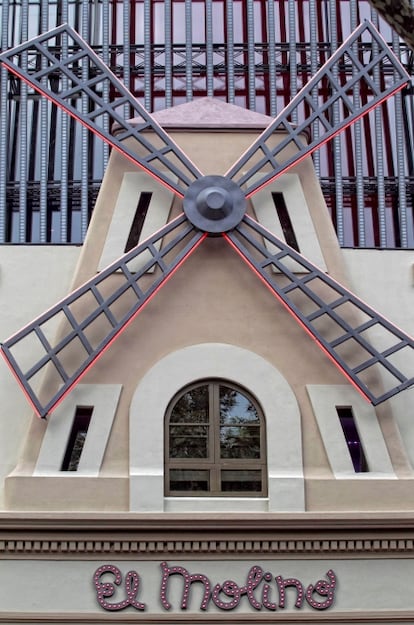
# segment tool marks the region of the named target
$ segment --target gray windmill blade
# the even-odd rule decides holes
[[[234,231],[222,234],[232,247],[320,347],[364,397],[375,405],[391,397],[414,384],[414,340],[347,289],[246,215]],[[292,260],[296,270],[292,271]]]
[[[172,139],[78,34],[70,26],[65,24],[0,54],[0,61],[5,67],[35,90],[56,104],[130,160],[179,196],[183,197],[188,187],[197,179],[201,178],[202,174]],[[54,43],[61,37],[67,38],[67,47],[70,52],[66,59],[60,56]],[[131,116],[137,118],[133,124],[125,120],[122,114],[124,105],[128,105]],[[109,132],[105,123],[109,119],[114,126],[114,133]],[[88,107],[82,107],[82,94],[88,98]],[[102,93],[111,93],[111,103],[102,97]],[[136,142],[136,148],[129,145],[132,140]]]
[[[141,244],[123,256],[25,327],[1,344],[1,352],[24,392],[29,402],[40,417],[46,417],[69,392],[80,379],[150,301],[206,236],[189,223],[185,216],[181,215]],[[51,380],[47,390],[39,386],[46,372]],[[166,244],[161,246],[161,241],[168,233],[174,237]],[[31,357],[26,360],[27,353]],[[141,266],[136,270],[137,263]]]
[[[313,77],[269,125],[225,175],[243,188],[247,198],[274,180],[371,110],[405,86],[411,78],[372,23],[365,21],[352,33]],[[331,94],[321,103],[314,100],[314,90],[321,86]],[[305,104],[311,112],[301,123],[292,124],[292,118],[298,117]],[[383,87],[379,87],[374,80],[374,70],[377,66],[385,78]],[[342,107],[342,118],[339,123],[331,117],[331,111],[333,106]],[[284,135],[280,142],[275,145],[274,132],[282,129]],[[354,96],[357,90],[366,95],[366,103],[360,97],[355,103]],[[307,141],[306,136],[311,136],[316,123],[318,130],[318,136]],[[368,54],[370,59],[366,63],[361,59]],[[347,74],[338,71],[341,66],[346,69]]]
[[[182,216],[151,237],[141,245],[124,256],[10,338],[1,344],[1,352],[31,405],[39,416],[44,417],[59,403],[100,356],[206,236]],[[177,195],[182,198],[193,182],[204,177],[171,138],[107,67],[80,36],[69,25],[62,25],[0,55],[0,62],[11,72],[72,116],[118,151]],[[67,37],[68,58],[60,58],[53,44],[60,37]],[[39,381],[46,371],[55,378],[50,391],[40,388]],[[108,285],[115,274],[123,277],[123,287],[113,287],[113,293]],[[103,320],[107,332],[97,340],[95,336],[98,319]],[[125,121],[121,112],[127,104],[131,115],[138,118],[132,124]],[[173,240],[160,250],[162,239],[167,234],[175,235]],[[155,266],[157,270],[148,285],[147,271]],[[87,111],[80,105],[84,93],[88,99]],[[136,273],[129,264],[137,265],[137,258],[143,267]],[[113,100],[109,103],[103,98],[102,93],[112,93]],[[108,120],[115,125],[115,133],[107,132]],[[39,357],[25,357],[33,353],[40,353]],[[145,288],[139,285],[145,275]],[[82,311],[82,301],[89,304]],[[122,316],[113,311],[122,309]],[[56,327],[59,323],[59,330],[56,337]],[[137,146],[131,147],[131,141]]]

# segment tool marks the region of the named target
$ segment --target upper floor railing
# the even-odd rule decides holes
[[[3,48],[7,48],[61,23],[69,21],[151,112],[206,95],[275,116],[308,80],[361,20],[367,18],[376,24],[410,73],[414,75],[414,55],[376,14],[366,0],[171,0],[161,2],[156,0],[0,0]],[[0,243],[79,243],[83,241],[109,154],[109,148],[53,106],[32,93],[3,69],[1,73],[0,105],[2,141],[0,145]],[[313,155],[314,163],[341,245],[359,247],[414,248],[414,100],[412,88],[408,88]],[[379,72],[375,79],[379,82],[384,79]],[[350,68],[342,67],[344,78]],[[375,50],[366,50],[363,54],[375,54]]]

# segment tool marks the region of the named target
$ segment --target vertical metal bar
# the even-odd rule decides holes
[[[61,134],[60,140],[61,145],[60,160],[61,171],[60,200],[60,241],[65,242],[70,241],[71,237],[68,231],[68,217],[69,169],[68,155],[69,149],[69,139],[68,141],[70,119],[68,115],[62,111],[60,112]],[[68,2],[64,0],[61,4],[61,17],[62,23],[66,23],[69,19],[68,12]],[[62,57],[67,57],[68,53],[68,44],[66,32],[64,33],[61,40],[62,52]],[[68,85],[67,77],[63,74],[62,77],[62,88],[66,89]]]
[[[173,59],[172,44],[172,13],[171,0],[165,0],[164,5],[164,46],[165,69],[165,102],[166,108],[172,107],[172,89],[173,85],[172,70]]]
[[[251,111],[256,109],[255,68],[255,48],[254,17],[254,0],[247,0],[246,7],[247,5],[247,26],[248,48],[247,60],[248,64],[248,107]]]
[[[89,131],[82,125],[81,132],[81,236],[83,240],[86,235],[89,217],[88,212],[89,180]],[[82,37],[89,42],[89,5],[88,0],[82,0],[82,19],[81,23]],[[81,99],[81,104],[82,114],[86,115],[88,112],[89,103],[87,94],[83,93]],[[82,78],[86,81],[88,78],[88,73],[89,69],[83,58],[81,69]]]
[[[277,112],[277,96],[276,73],[276,53],[275,30],[275,21],[274,0],[267,0],[267,29],[268,51],[269,75],[269,90],[270,116],[276,116]]]
[[[296,42],[296,4],[295,0],[289,0],[288,7],[289,52],[289,61],[290,85],[291,99],[297,94],[297,73],[296,50],[297,49]],[[297,123],[298,121],[296,112],[292,117],[292,122]]]
[[[78,201],[76,192],[78,188],[77,180],[75,184],[75,179],[78,174],[78,164],[81,159],[82,139],[79,135],[78,125],[73,118],[67,118],[68,132],[67,152],[68,156],[67,163],[68,195],[67,232],[69,229],[78,242],[82,241],[81,227],[82,203]],[[65,8],[64,12],[68,14],[70,9],[69,19],[78,32],[80,28],[80,13],[81,5],[78,3],[69,5],[68,0],[65,0],[63,5]],[[74,218],[80,215],[79,221],[76,225],[76,234],[74,231],[73,225],[76,220]]]
[[[109,55],[109,0],[102,0],[102,57],[105,64],[109,66],[110,62]],[[102,165],[103,171],[105,171],[109,158],[109,147],[106,142],[102,142]],[[110,95],[109,92],[109,84],[104,80],[103,93],[103,98],[105,103],[109,102]],[[104,131],[108,132],[110,129],[110,122],[108,117],[106,116],[103,121],[103,125]]]
[[[287,106],[290,101],[290,81],[289,60],[290,57],[288,49],[288,42],[289,38],[288,27],[288,19],[286,16],[286,11],[285,2],[277,3],[278,12],[278,16],[276,19],[276,23],[279,27],[279,38],[281,66],[282,66],[281,73],[282,83],[280,92],[283,99],[283,106]]]
[[[14,99],[9,104],[9,111],[11,123],[10,133],[8,138],[9,142],[9,147],[7,157],[7,175],[10,181],[10,190],[12,194],[12,203],[11,210],[7,213],[10,220],[10,227],[6,233],[10,235],[10,240],[14,243],[18,242],[19,238],[18,227],[20,217],[20,213],[14,209],[19,198],[18,186],[19,170],[18,160],[20,103],[18,99]],[[21,6],[12,3],[9,18],[9,30],[10,36],[9,45],[12,46],[20,43],[18,25],[20,22]],[[13,84],[7,80],[6,85]],[[3,24],[6,28],[6,23]]]
[[[90,41],[91,45],[99,45],[100,39],[99,31],[100,31],[99,27],[101,7],[101,0],[90,0],[90,21],[92,24]]]
[[[32,242],[40,242],[39,219],[39,205],[33,201],[33,185],[38,176],[40,164],[38,151],[41,140],[38,132],[39,126],[39,119],[41,107],[41,100],[29,97],[28,106],[28,131],[27,162],[28,198],[27,213],[34,215],[33,222],[36,226],[36,232],[33,231]],[[41,13],[40,6],[29,5],[32,9],[30,17],[30,35],[41,33]],[[37,66],[44,67],[44,63],[39,64],[39,60],[37,59],[32,62]],[[36,16],[36,9],[38,9],[38,13]]]
[[[401,92],[394,96],[395,130],[395,137],[396,155],[397,161],[396,165],[397,171],[399,206],[400,242],[402,248],[408,248],[409,229],[412,241],[412,219],[408,219],[407,210],[406,185],[405,180],[404,151],[404,131],[402,113],[402,97]],[[400,48],[398,35],[393,30],[392,46],[395,54],[400,58]]]
[[[366,247],[365,207],[364,194],[363,150],[361,121],[357,120],[353,125],[354,143],[354,154],[353,156],[355,164],[356,184],[357,206],[358,236],[358,247]],[[358,25],[358,17],[357,4],[356,0],[350,0],[350,11],[351,31]],[[353,103],[357,107],[361,96],[359,83],[357,80],[353,92]],[[358,44],[354,44],[353,49],[353,53],[359,55]],[[355,73],[355,68],[352,72]]]
[[[316,0],[310,0],[309,5],[310,52],[310,64],[312,77],[317,71],[318,67],[317,38],[317,13]],[[314,153],[313,158],[316,175],[320,178],[320,153],[318,149]],[[316,85],[312,91],[312,102],[316,111],[318,107],[318,91],[319,87]],[[313,138],[317,140],[319,136],[319,126],[317,120],[312,127]]]
[[[213,23],[212,4],[212,0],[205,0],[206,22],[206,79],[207,87],[206,91],[208,97],[212,97],[214,93],[213,59]]]
[[[53,226],[48,223],[48,212],[50,213],[49,219],[51,220],[51,210],[48,211],[48,191],[47,185],[48,171],[48,140],[49,136],[48,119],[48,112],[49,104],[45,97],[40,100],[40,173],[39,171],[40,181],[40,242],[45,243],[52,235],[47,231]],[[40,9],[41,11],[41,32],[46,32],[48,28],[48,4],[47,0],[42,0]],[[46,65],[46,59],[42,58],[42,68],[44,69]],[[47,79],[43,78],[41,83],[45,83]]]
[[[341,159],[341,137],[335,137],[332,142],[334,165],[335,192],[336,214],[336,220],[337,234],[340,245],[344,245],[345,241],[344,219],[343,198],[342,170]],[[329,14],[330,20],[330,53],[335,52],[338,46],[337,35],[337,25],[336,0],[330,0],[330,9]],[[338,104],[334,102],[332,113],[332,117],[334,124],[339,123],[340,115]],[[338,80],[338,70],[336,65],[333,71],[334,80]]]
[[[151,0],[144,0],[144,105],[148,111],[152,111],[152,74],[151,51],[152,30],[151,9]],[[124,0],[124,5],[129,3],[125,0]],[[124,59],[126,58],[124,54]]]
[[[235,99],[235,71],[234,48],[234,30],[233,7],[232,0],[226,0],[226,30],[227,52],[226,58],[227,62],[227,99],[229,103],[234,103]]]
[[[193,77],[192,54],[192,4],[191,0],[185,0],[185,32],[186,70],[186,97],[187,101],[191,101],[193,98]]]
[[[20,116],[19,120],[20,124],[19,128],[20,132],[19,141],[19,242],[24,243],[31,239],[31,230],[30,223],[28,229],[27,210],[27,125],[28,89],[26,83],[20,82]],[[28,0],[23,0],[21,7],[21,41],[27,40],[28,36],[28,29],[29,7]],[[27,71],[28,67],[27,51],[22,54],[22,67],[23,71]]]
[[[376,107],[374,114],[375,132],[375,148],[376,170],[377,204],[379,228],[379,244],[381,248],[387,248],[387,229],[386,212],[385,193],[384,170],[384,151],[382,131],[382,106],[388,106],[385,104],[380,107]],[[379,86],[381,78],[379,63],[374,66],[374,79],[376,86]],[[378,13],[373,9],[371,9],[371,19],[374,25],[378,28]],[[378,55],[378,45],[374,41],[373,48],[373,55]]]
[[[130,90],[130,55],[131,51],[130,32],[130,3],[128,0],[124,0],[123,3],[123,73],[123,81],[126,87]],[[129,108],[126,103],[124,106],[124,115],[127,120],[130,113]]]
[[[1,65],[0,72],[0,110],[3,112],[0,116],[0,131],[2,139],[0,142],[0,243],[5,243],[7,238],[6,226],[8,218],[12,219],[7,214],[7,171],[9,136],[9,123],[8,86],[9,75],[7,70]],[[3,1],[2,10],[2,21],[1,44],[3,49],[8,49],[9,3]]]

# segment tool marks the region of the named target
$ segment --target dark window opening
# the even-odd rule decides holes
[[[132,224],[130,230],[124,252],[125,253],[129,251],[134,248],[138,244],[144,221],[148,211],[152,196],[152,192],[141,192]]]
[[[351,407],[337,407],[336,409],[348,448],[353,465],[356,473],[364,472],[368,472],[368,466],[363,449],[362,443],[357,429],[353,413]]]
[[[300,253],[299,247],[285,201],[283,193],[279,192],[272,192],[272,196],[273,200],[286,242],[288,245]]]
[[[61,467],[61,471],[77,471],[84,446],[88,429],[89,427],[93,410],[93,407],[77,407],[72,426],[64,458]]]

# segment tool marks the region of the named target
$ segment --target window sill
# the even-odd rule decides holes
[[[269,508],[269,502],[268,498],[248,497],[164,497],[164,512],[182,513],[183,512],[268,512]]]

